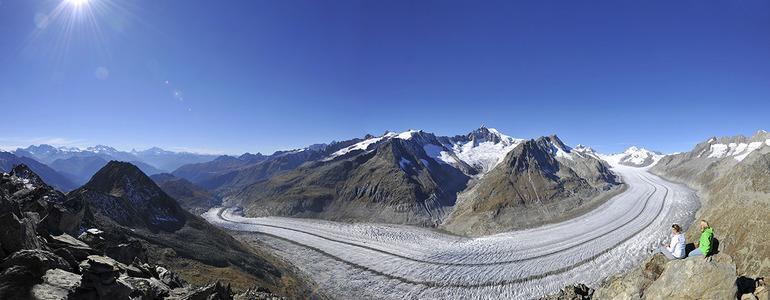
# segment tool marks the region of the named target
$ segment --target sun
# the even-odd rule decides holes
[[[64,0],[66,3],[75,7],[79,7],[88,4],[89,0]]]

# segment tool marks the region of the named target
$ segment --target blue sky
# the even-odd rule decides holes
[[[484,124],[515,137],[528,138],[555,133],[569,144],[586,144],[605,152],[615,152],[633,144],[668,152],[686,150],[710,136],[745,134],[769,128],[770,96],[770,4],[766,1],[404,1],[272,1],[92,0],[78,5],[76,0],[1,0],[0,5],[0,105],[4,122],[0,142],[5,147],[45,142],[63,145],[108,144],[124,150],[154,146],[223,153],[267,152],[365,135],[416,128],[444,135],[463,134]]]

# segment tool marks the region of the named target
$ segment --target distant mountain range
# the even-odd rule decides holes
[[[65,178],[67,183],[59,179],[53,180],[48,180],[52,185],[65,191],[86,183],[96,172],[112,160],[129,162],[141,169],[143,173],[151,175],[171,171],[185,164],[198,163],[209,161],[215,159],[215,155],[167,151],[156,147],[141,151],[133,150],[129,152],[117,150],[109,146],[99,145],[85,148],[63,147],[55,147],[50,145],[42,144],[17,149],[10,154],[22,159],[29,165],[44,177],[51,177],[50,171],[43,170],[32,163],[27,163],[30,158],[49,167],[59,173],[59,177]]]

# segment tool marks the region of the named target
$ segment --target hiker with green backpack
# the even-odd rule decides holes
[[[713,234],[713,230],[705,220],[701,220],[700,223],[701,235],[699,241],[694,244],[696,248],[690,252],[689,251],[688,257],[697,256],[708,256],[711,252]]]

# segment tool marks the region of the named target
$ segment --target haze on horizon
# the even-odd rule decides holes
[[[12,0],[0,2],[0,104],[5,111],[0,147],[12,148],[45,143],[60,146],[110,145],[124,151],[158,146],[164,149],[233,154],[276,151],[390,131],[420,129],[440,135],[464,134],[484,124],[521,139],[557,133],[567,144],[584,144],[609,154],[635,144],[663,152],[684,151],[711,136],[749,134],[767,128],[767,113],[770,109],[770,43],[770,32],[770,3],[762,1],[671,2],[667,1],[630,2],[600,1],[585,3],[539,1],[530,3],[491,2],[373,1],[242,1],[238,2],[122,0]]]

